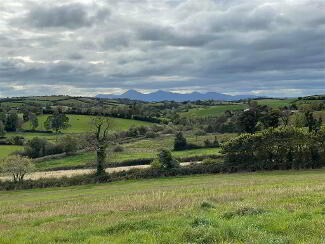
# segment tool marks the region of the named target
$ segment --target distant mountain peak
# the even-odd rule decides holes
[[[186,101],[209,100],[227,101],[231,101],[248,98],[256,98],[256,96],[250,95],[245,95],[233,96],[225,94],[213,92],[208,92],[204,94],[199,92],[195,92],[184,94],[174,92],[170,92],[162,90],[158,90],[152,93],[144,94],[132,89],[120,95],[106,94],[100,94],[95,97],[100,98],[108,98],[113,99],[124,98],[134,100],[138,100],[150,102],[169,101],[175,101],[179,102]]]

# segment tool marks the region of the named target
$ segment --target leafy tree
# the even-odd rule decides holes
[[[291,114],[291,111],[286,109],[286,110],[281,111],[280,116],[280,118],[284,126],[288,126],[289,122],[289,118]]]
[[[70,127],[69,120],[69,118],[59,110],[56,111],[52,114],[54,115],[48,116],[48,117],[46,121],[44,123],[45,128],[48,129],[54,129],[56,132],[57,134],[61,129],[65,129],[69,127]]]
[[[175,159],[173,157],[170,151],[166,149],[162,149],[158,155],[158,160],[160,164],[163,168],[168,169],[176,168],[180,166],[178,161]]]
[[[0,137],[4,137],[6,133],[5,128],[5,127],[2,121],[0,119]]]
[[[39,124],[38,119],[36,115],[37,114],[31,113],[29,113],[28,116],[28,118],[31,124],[32,130],[35,130],[38,126]]]
[[[244,111],[238,118],[239,126],[241,130],[242,131],[248,133],[255,133],[256,131],[256,127],[258,120],[257,112],[253,110],[249,109],[251,110]]]
[[[19,127],[19,119],[18,114],[14,112],[15,113],[10,113],[7,118],[6,121],[5,127],[6,131],[10,131],[15,132]]]
[[[319,120],[318,120],[313,117],[313,113],[309,111],[308,111],[304,113],[306,121],[306,126],[308,127],[309,131],[310,132],[315,131],[315,132],[320,130],[321,124],[322,124],[322,120],[320,117]]]
[[[274,128],[279,126],[279,121],[281,114],[279,110],[271,110],[262,116],[261,121],[266,129],[267,128],[273,127]]]
[[[186,149],[187,143],[186,138],[184,137],[182,132],[178,132],[176,135],[174,143],[174,150],[182,150]]]
[[[2,160],[0,167],[1,172],[5,174],[11,174],[13,177],[13,181],[16,182],[22,182],[25,175],[33,171],[34,169],[34,165],[31,159],[28,158],[15,155],[16,156],[12,156],[5,158],[7,159]]]

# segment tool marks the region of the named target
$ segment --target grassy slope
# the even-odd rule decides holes
[[[86,132],[90,130],[92,116],[80,115],[68,115],[70,121],[71,127],[68,128],[62,131],[65,133],[79,133]],[[147,126],[152,124],[148,122],[147,122],[132,120],[126,119],[112,118],[113,122],[113,130],[125,130],[131,127],[132,126],[139,126],[143,125]],[[49,115],[43,115],[38,117],[39,121],[39,125],[38,130],[44,130],[44,123]],[[28,122],[23,125],[24,130],[25,129],[30,129],[31,127],[29,122]]]
[[[250,243],[254,244],[275,243],[324,243],[324,231],[325,221],[324,214],[325,194],[324,169],[320,170],[267,172],[262,173],[198,176],[122,182],[99,185],[92,185],[63,188],[4,192],[0,192],[0,243],[155,243]],[[261,211],[243,212],[243,215],[233,213],[245,207],[256,209]],[[203,208],[202,202],[209,202]]]

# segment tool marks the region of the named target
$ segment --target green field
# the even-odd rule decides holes
[[[292,98],[290,99],[266,99],[256,100],[259,105],[266,105],[272,108],[278,108],[291,105],[297,99]]]
[[[325,169],[320,170],[271,172],[180,177],[122,182],[62,188],[44,189],[4,192],[0,192],[0,243],[115,243],[225,243],[279,244],[292,243],[302,243],[319,244],[324,243],[325,219],[325,183],[324,179]]]
[[[180,114],[183,116],[188,117],[210,117],[223,115],[227,110],[234,111],[238,110],[242,110],[248,107],[247,105],[243,104],[234,104],[232,105],[228,104],[226,105],[206,106],[203,107],[190,109],[188,112],[184,112]]]
[[[4,158],[11,154],[12,152],[23,149],[23,147],[22,146],[6,145],[0,145],[0,159],[3,158]]]
[[[67,115],[69,118],[69,122],[72,126],[68,128],[63,130],[61,130],[65,133],[79,133],[88,132],[91,128],[91,120],[94,116],[80,115]],[[112,130],[126,130],[131,127],[134,126],[140,126],[144,125],[145,126],[152,125],[152,123],[128,119],[112,118],[113,124]],[[45,122],[48,116],[49,115],[40,115],[42,116],[38,116],[39,122],[39,126],[35,129],[40,130],[45,130],[44,126],[44,122]],[[25,122],[23,126],[24,129],[31,129],[31,126],[29,122]]]

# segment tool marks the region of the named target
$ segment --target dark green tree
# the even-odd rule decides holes
[[[36,115],[37,114],[31,113],[29,113],[28,118],[30,122],[32,129],[33,130],[35,130],[38,126],[39,124],[38,119]]]
[[[182,150],[186,149],[187,145],[187,142],[185,137],[184,137],[182,132],[178,132],[176,135],[174,142],[174,150]]]
[[[169,169],[178,167],[180,166],[178,161],[174,159],[170,151],[166,149],[162,149],[158,155],[158,159],[160,164],[163,168]]]
[[[47,120],[44,123],[44,127],[49,130],[49,129],[53,129],[57,134],[61,129],[65,129],[69,127],[70,127],[69,120],[69,118],[59,110],[58,110],[54,112],[53,115],[48,116]]]
[[[6,133],[5,128],[5,127],[2,121],[0,119],[0,137],[4,137]]]
[[[251,134],[256,132],[256,127],[258,120],[257,112],[251,109],[250,110],[244,111],[238,118],[238,120],[239,126],[242,132],[251,133]]]
[[[10,113],[7,117],[5,127],[6,131],[16,132],[15,131],[19,128],[19,119],[18,114],[14,112],[15,113]]]
[[[270,128],[270,127],[274,128],[279,126],[279,120],[281,116],[281,114],[279,110],[272,110],[266,113],[261,117],[261,121],[263,124],[265,128]]]
[[[315,132],[319,131],[322,124],[322,120],[320,117],[317,121],[316,117],[315,119],[312,112],[308,111],[304,113],[306,121],[306,126],[308,127],[309,131],[310,132],[315,131]]]

